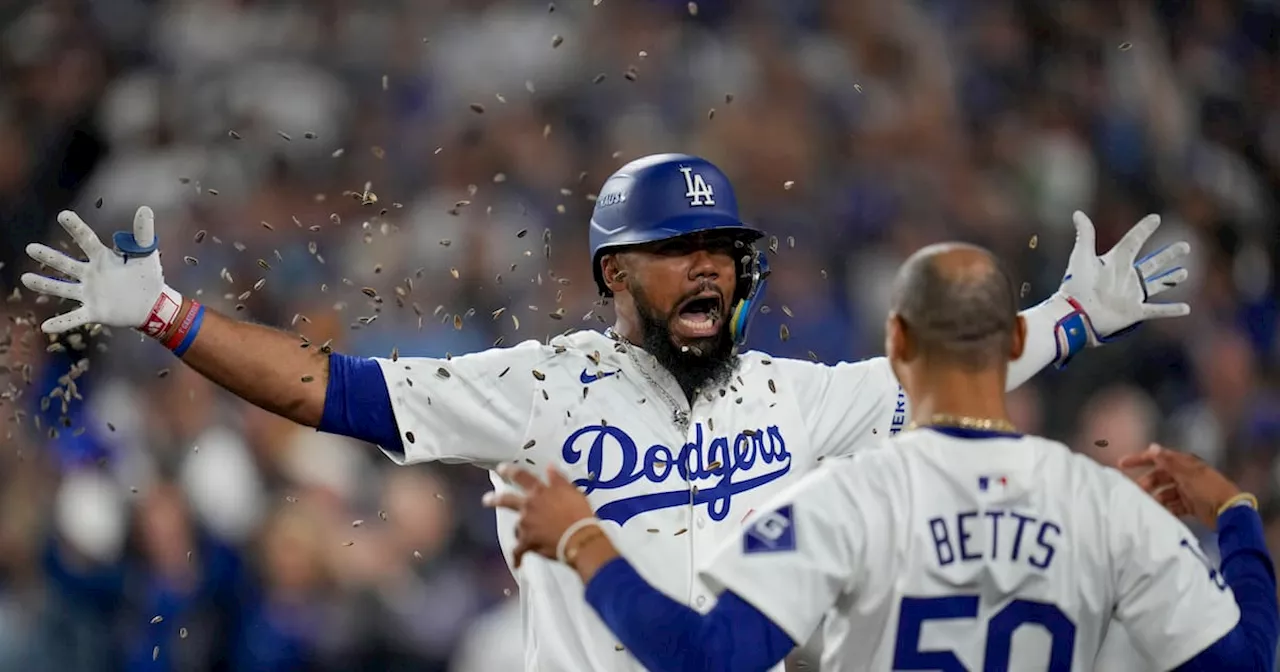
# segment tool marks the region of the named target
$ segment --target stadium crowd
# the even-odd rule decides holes
[[[90,672],[122,670],[396,670],[473,672],[520,669],[521,631],[510,578],[479,495],[490,486],[482,470],[438,465],[396,468],[373,448],[297,427],[228,397],[136,334],[96,330],[52,344],[32,326],[55,308],[16,288],[26,242],[60,240],[55,213],[71,206],[101,232],[126,227],[139,204],[155,208],[169,284],[225,312],[298,331],[311,346],[370,356],[459,354],[578,328],[601,328],[585,242],[592,192],[615,167],[642,154],[679,150],[707,156],[732,175],[748,218],[775,234],[767,313],[753,325],[752,348],[828,362],[878,355],[891,273],[909,252],[937,239],[967,239],[999,251],[1016,269],[1028,305],[1054,292],[1072,242],[1071,210],[1091,213],[1104,250],[1147,211],[1164,215],[1158,239],[1192,241],[1191,317],[1145,325],[1134,335],[1043,374],[1013,394],[1019,427],[1061,439],[1107,463],[1158,440],[1203,456],[1263,498],[1276,522],[1280,402],[1277,397],[1276,192],[1280,182],[1280,5],[1262,0],[788,0],[429,0],[45,0],[0,8],[0,280],[4,285],[0,396],[0,670]]]

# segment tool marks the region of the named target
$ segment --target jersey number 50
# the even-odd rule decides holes
[[[1047,672],[1069,672],[1072,664],[1076,626],[1056,605],[1022,599],[1013,601],[994,615],[987,623],[983,662],[983,672],[1004,672],[1010,669],[1011,645],[1014,632],[1023,625],[1040,625],[1047,631],[1052,641]],[[920,650],[920,638],[924,623],[931,620],[976,618],[979,613],[979,598],[976,594],[933,598],[902,598],[893,664],[893,670],[935,670],[943,672],[969,672],[954,652],[945,650]]]

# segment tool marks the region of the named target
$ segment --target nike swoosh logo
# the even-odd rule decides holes
[[[585,368],[580,375],[580,380],[582,384],[589,384],[601,379],[617,374],[619,371],[604,372],[593,374],[589,374]]]

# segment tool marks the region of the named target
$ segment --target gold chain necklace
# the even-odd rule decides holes
[[[1009,433],[1017,433],[1016,427],[1009,420],[970,417],[945,414],[933,414],[926,422],[920,423],[913,421],[905,429],[912,430],[923,427],[937,426]]]
[[[605,334],[616,342],[622,344],[623,349],[634,367],[638,370],[649,385],[660,393],[673,413],[672,422],[684,432],[688,432],[690,421],[690,411],[684,410],[676,398],[667,391],[664,386],[657,382],[634,352],[639,347],[632,344],[611,328],[607,328]]]

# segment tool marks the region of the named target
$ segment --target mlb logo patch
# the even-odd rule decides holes
[[[747,554],[789,551],[795,550],[796,546],[795,530],[792,505],[786,505],[773,512],[764,514],[748,527],[744,535],[743,552]]]
[[[1001,475],[997,476],[982,476],[978,477],[978,489],[983,492],[1002,491],[1007,485],[1007,477]]]

